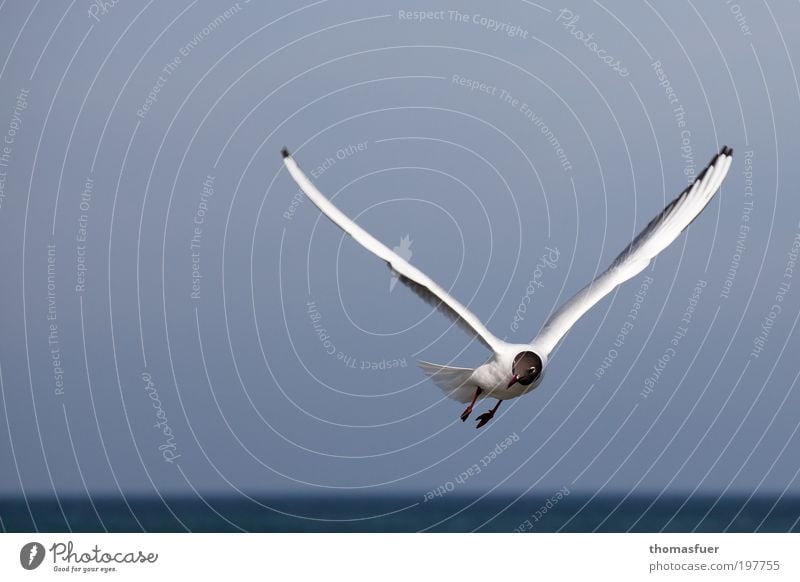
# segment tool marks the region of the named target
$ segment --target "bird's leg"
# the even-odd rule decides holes
[[[460,417],[462,421],[466,421],[472,412],[474,406],[478,398],[482,391],[481,387],[477,387],[472,401],[471,403],[462,413]]]
[[[493,418],[494,415],[502,401],[498,400],[496,404],[492,409],[481,415],[477,417],[478,423],[476,428],[479,428],[485,425],[489,420]]]

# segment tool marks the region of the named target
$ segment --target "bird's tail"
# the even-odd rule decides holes
[[[423,372],[434,381],[435,384],[445,393],[447,397],[457,401],[467,403],[471,402],[475,392],[476,385],[470,381],[474,369],[448,366],[435,364],[423,361],[418,361],[419,365]]]

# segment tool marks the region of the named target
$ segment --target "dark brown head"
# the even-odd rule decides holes
[[[530,351],[521,352],[515,356],[512,366],[512,377],[507,387],[509,388],[517,383],[525,386],[529,385],[537,379],[542,372],[543,364],[541,358],[535,353]]]

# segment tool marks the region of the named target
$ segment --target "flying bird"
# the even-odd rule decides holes
[[[430,278],[397,253],[379,241],[343,213],[314,186],[285,147],[282,152],[285,166],[293,179],[314,205],[346,233],[371,252],[387,262],[395,277],[423,299],[449,317],[493,352],[493,356],[484,364],[474,368],[463,368],[420,361],[420,367],[450,399],[469,404],[459,417],[466,422],[478,400],[489,397],[498,400],[493,408],[477,417],[479,429],[492,419],[502,401],[515,398],[534,390],[542,381],[550,355],[579,318],[615,288],[643,271],[654,257],[671,244],[707,206],[725,178],[732,161],[732,149],[725,146],[711,161],[698,177],[657,215],[617,257],[605,271],[554,312],[536,337],[528,344],[511,344],[494,336],[475,315]]]

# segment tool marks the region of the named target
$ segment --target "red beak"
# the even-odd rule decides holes
[[[507,386],[507,389],[511,388],[513,385],[519,381],[519,377],[516,375],[514,375],[509,382]]]

